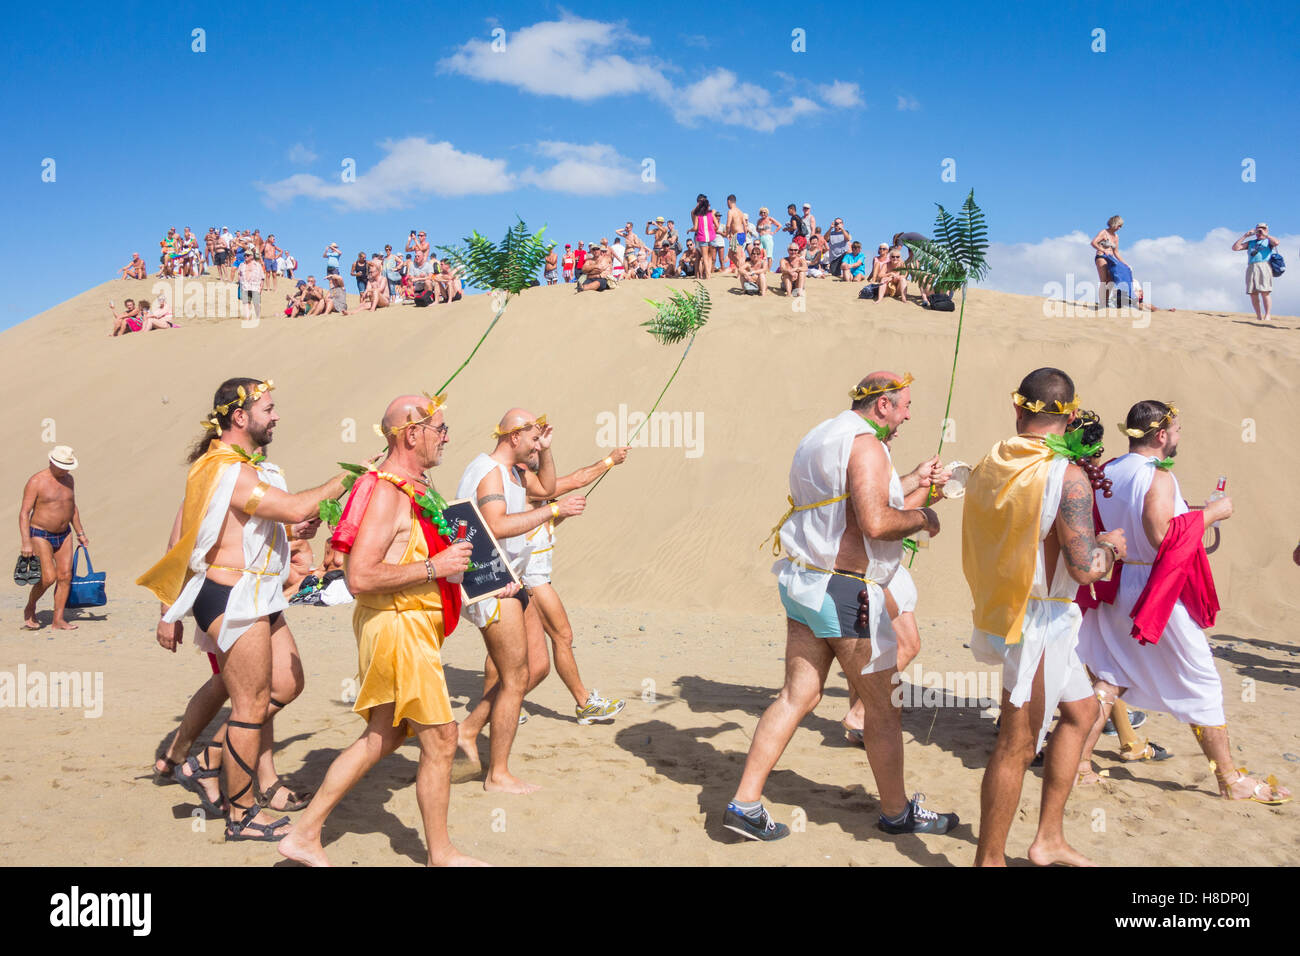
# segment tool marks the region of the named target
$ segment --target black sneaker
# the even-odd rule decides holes
[[[752,840],[767,841],[774,841],[788,836],[790,831],[788,827],[773,820],[765,807],[760,807],[760,817],[753,818],[737,808],[733,803],[729,803],[724,816],[724,827]]]
[[[915,793],[909,804],[904,820],[900,823],[891,823],[881,814],[877,825],[880,830],[890,834],[923,833],[945,834],[957,826],[960,818],[954,813],[937,813],[920,806],[926,799],[923,793]]]

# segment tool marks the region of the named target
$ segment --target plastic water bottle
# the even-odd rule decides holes
[[[1226,497],[1226,476],[1221,475],[1218,479],[1214,493],[1210,497],[1210,502],[1212,502]],[[1220,522],[1216,521],[1210,527],[1217,528]]]

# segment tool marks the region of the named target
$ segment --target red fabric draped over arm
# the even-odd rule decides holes
[[[1158,643],[1173,611],[1174,606],[1180,599],[1199,628],[1212,626],[1220,607],[1203,541],[1204,523],[1201,511],[1190,511],[1171,520],[1152,567],[1151,576],[1131,613],[1134,623],[1131,635],[1141,643]]]

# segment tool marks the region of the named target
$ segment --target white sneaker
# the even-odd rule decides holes
[[[597,691],[593,689],[590,693],[585,705],[579,705],[575,706],[576,721],[581,725],[589,725],[594,722],[603,721],[611,721],[626,706],[624,701],[620,699],[607,699],[599,696]]]

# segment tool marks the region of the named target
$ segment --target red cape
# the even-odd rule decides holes
[[[381,480],[376,472],[370,471],[356,479],[339,523],[331,540],[331,545],[336,550],[348,555],[353,546],[370,499],[377,481]],[[443,610],[444,636],[450,636],[458,624],[462,603],[461,589],[459,585],[450,583],[444,578],[437,578]],[[430,557],[446,549],[450,544],[436,529],[411,496],[410,501],[413,512],[424,535]],[[406,481],[395,482],[405,492]]]
[[[1152,567],[1151,577],[1131,613],[1134,623],[1131,635],[1141,643],[1158,643],[1176,603],[1181,600],[1195,623],[1202,628],[1212,626],[1220,607],[1203,541],[1204,523],[1202,511],[1189,511],[1171,520]]]

